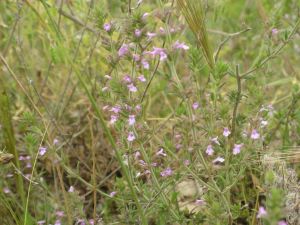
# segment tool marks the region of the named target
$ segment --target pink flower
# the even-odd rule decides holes
[[[223,131],[223,136],[227,137],[232,133],[230,131],[226,126]]]
[[[131,142],[135,140],[136,138],[133,132],[129,132],[127,139],[130,143]]]
[[[234,144],[233,153],[233,155],[236,155],[240,153],[241,149],[241,147],[244,145],[242,144]]]
[[[206,154],[210,156],[213,155],[214,151],[212,147],[212,145],[208,145],[206,150]]]
[[[106,23],[103,25],[103,29],[108,32],[111,30],[111,23]]]
[[[142,64],[144,69],[145,69],[149,70],[150,66],[148,61],[144,59],[143,58],[141,62]]]
[[[42,225],[46,223],[46,221],[44,220],[40,220],[42,221],[37,221],[37,225]]]
[[[189,49],[189,45],[188,47],[183,41],[181,44],[178,40],[173,44],[173,48],[175,49],[179,49],[188,50]]]
[[[134,155],[134,157],[136,160],[140,158],[141,154],[139,151],[136,151]]]
[[[288,225],[288,223],[286,221],[282,220],[278,222],[278,225]]]
[[[136,85],[135,87],[133,83],[132,83],[128,85],[127,86],[130,92],[137,92],[137,90]]]
[[[139,160],[139,164],[143,167],[146,167],[147,165],[144,160]]]
[[[165,29],[161,27],[160,26],[159,30],[161,34],[165,34]]]
[[[196,205],[201,206],[205,205],[206,204],[205,200],[199,199],[198,198],[195,202]]]
[[[117,193],[118,192],[114,191],[109,194],[110,197],[114,197]]]
[[[26,160],[26,157],[22,156],[19,156],[19,160],[22,161]]]
[[[147,32],[147,36],[149,40],[156,36],[158,34],[155,33]]]
[[[135,124],[136,120],[135,119],[135,115],[129,115],[129,117],[128,122],[129,126],[133,126]]]
[[[109,110],[115,113],[116,114],[117,114],[121,111],[121,107],[117,105],[115,106],[114,106]]]
[[[42,145],[39,149],[39,155],[41,156],[45,155],[46,151],[47,153],[47,148],[46,147],[42,147]]]
[[[135,32],[134,33],[136,37],[140,37],[142,33],[143,32],[139,29],[135,29]]]
[[[57,217],[64,217],[64,211],[57,211],[56,214]]]
[[[271,29],[272,35],[274,35],[274,36],[278,34],[279,32],[277,28],[273,28],[272,31]]]
[[[146,82],[146,77],[145,79],[144,75],[141,75],[137,78],[142,82]]]
[[[220,145],[220,142],[218,140],[218,136],[210,139],[211,142],[216,144],[219,145]]]
[[[131,77],[127,74],[125,76],[124,74],[123,81],[126,83],[131,83],[132,81]]]
[[[3,190],[4,193],[7,194],[11,193],[11,191],[8,187],[4,187]]]
[[[158,156],[163,156],[163,157],[167,156],[166,152],[165,154],[163,148],[162,148],[155,154]]]
[[[186,166],[190,165],[190,161],[187,159],[185,160],[183,161],[185,162],[183,162],[185,166]]]
[[[260,138],[260,135],[256,129],[253,129],[251,133],[251,139],[255,140]]]
[[[169,167],[167,168],[159,174],[163,177],[167,177],[172,175],[173,173],[172,169]]]
[[[68,192],[73,193],[75,190],[76,189],[72,186],[70,186]]]
[[[160,56],[160,61],[163,61],[167,59],[167,55],[165,51],[165,49],[156,47],[153,47],[153,50],[149,52],[146,52],[152,56],[152,57],[159,56]]]
[[[192,106],[192,107],[194,110],[198,109],[199,105],[199,103],[198,102],[194,102]]]
[[[257,218],[261,218],[267,216],[267,212],[265,208],[262,206],[260,206],[257,214]]]
[[[56,220],[54,225],[61,225],[61,221],[60,220]]]
[[[144,13],[142,16],[143,21],[144,20],[148,18],[147,17],[151,14],[147,13]]]
[[[133,58],[135,62],[138,62],[140,59],[140,55],[136,54],[133,54]]]
[[[53,145],[58,145],[59,143],[59,141],[56,137],[53,141]]]
[[[226,160],[223,158],[218,156],[218,157],[211,162],[215,163],[222,163]]]
[[[116,123],[118,119],[118,115],[111,115],[110,124],[115,124]]]
[[[118,52],[119,57],[123,57],[125,55],[129,52],[129,46],[127,44],[123,43]]]
[[[141,112],[141,106],[140,105],[136,105],[135,110],[139,112],[140,110]]]

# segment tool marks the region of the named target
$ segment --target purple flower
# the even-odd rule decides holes
[[[198,198],[195,202],[196,205],[201,206],[205,205],[205,203],[206,205],[205,200],[199,199]]]
[[[260,135],[256,129],[253,129],[251,133],[251,139],[255,140],[260,138]]]
[[[64,217],[64,211],[57,211],[56,214],[57,217]]]
[[[110,21],[109,23],[105,23],[103,26],[103,29],[108,32],[111,30],[111,26],[112,28]]]
[[[208,145],[206,150],[206,154],[210,156],[213,155],[214,151],[212,147],[212,145]]]
[[[261,218],[267,216],[267,212],[265,208],[262,206],[260,206],[257,214],[257,218]]]
[[[143,58],[141,62],[142,64],[144,69],[145,69],[149,70],[150,66],[148,61],[144,59]]]
[[[11,193],[11,191],[8,187],[4,187],[3,190],[4,193],[7,194]]]
[[[272,35],[274,35],[274,36],[278,34],[279,32],[277,28],[273,28],[272,31],[271,29]]]
[[[141,75],[137,78],[142,82],[146,82],[146,77],[145,79],[144,75]]]
[[[118,115],[111,115],[110,124],[115,124],[116,123],[118,119]]]
[[[135,119],[135,115],[129,115],[129,117],[128,122],[129,126],[133,126],[135,124],[136,120]]]
[[[144,13],[142,16],[143,21],[144,20],[148,18],[147,17],[151,14],[147,13]]]
[[[179,49],[188,50],[189,49],[189,45],[188,47],[183,41],[181,44],[178,40],[173,44],[173,48],[175,49]]]
[[[128,135],[127,140],[130,142],[134,141],[136,138],[133,132],[129,132]]]
[[[136,160],[140,158],[141,154],[139,151],[136,151],[134,155],[134,157]]]
[[[222,163],[226,160],[223,158],[218,156],[218,157],[211,162],[215,163]]]
[[[149,40],[156,36],[158,34],[155,33],[147,32],[147,36]]]
[[[232,133],[230,131],[226,126],[223,131],[223,136],[227,137]]]
[[[147,165],[145,161],[143,160],[139,160],[139,164],[143,167],[146,167]]]
[[[166,152],[165,154],[163,148],[162,148],[155,154],[158,156],[163,156],[163,157],[167,156]]]
[[[125,81],[127,83],[131,83],[132,81],[131,77],[127,74],[125,76],[124,74],[123,81]]]
[[[282,220],[278,222],[278,225],[288,225],[288,223],[286,221]]]
[[[152,57],[159,56],[160,56],[160,61],[163,61],[167,59],[167,55],[165,51],[165,49],[156,47],[153,47],[153,50],[149,52],[146,52],[152,56]]]
[[[56,220],[54,225],[61,225],[61,221],[60,220]]]
[[[185,166],[186,166],[190,165],[190,161],[187,159],[185,160],[183,161],[185,162],[183,162]]]
[[[46,221],[44,220],[40,220],[42,221],[37,221],[37,225],[42,225],[46,223]]]
[[[129,52],[129,46],[127,44],[123,43],[118,52],[119,57],[123,57],[125,55]]]
[[[135,62],[138,62],[140,59],[140,55],[136,54],[133,54],[133,58]]]
[[[20,157],[19,155],[19,160],[22,161],[26,160],[26,157],[25,157],[21,155]]]
[[[140,105],[136,105],[135,110],[139,112],[140,110],[141,112],[141,106]]]
[[[135,87],[133,83],[132,83],[128,85],[127,86],[130,92],[137,92],[137,90],[136,85]]]
[[[115,106],[114,106],[109,110],[115,113],[116,114],[117,114],[121,111],[121,107],[117,105]]]
[[[109,194],[110,197],[114,197],[117,193],[118,192],[114,191]]]
[[[241,149],[241,147],[244,145],[242,144],[234,144],[233,153],[233,155],[236,155],[240,153]]]
[[[135,29],[134,33],[136,37],[140,37],[142,33],[143,32],[139,29]]]
[[[152,165],[150,166],[157,167],[158,164],[155,162],[154,162],[150,164]]]
[[[160,26],[159,30],[161,34],[165,34],[165,29],[161,27]]]
[[[39,149],[39,155],[41,156],[45,155],[46,151],[47,153],[47,148],[46,147],[42,147],[42,145]]]
[[[68,192],[73,193],[75,190],[76,189],[72,186],[70,186]]]
[[[173,173],[172,169],[169,167],[167,168],[159,174],[163,177],[167,177],[172,175]]]
[[[59,143],[59,141],[56,137],[53,141],[53,145],[58,145]]]
[[[199,103],[198,102],[194,102],[192,106],[192,107],[194,110],[198,109],[199,105]]]

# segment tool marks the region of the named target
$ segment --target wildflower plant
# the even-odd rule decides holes
[[[0,64],[3,75],[0,79],[0,138],[1,154],[8,151],[10,159],[1,165],[0,196],[0,224],[110,224],[114,223],[127,224],[287,224],[297,221],[295,214],[300,211],[292,198],[298,189],[299,135],[300,114],[299,107],[299,45],[299,18],[296,0],[272,2],[267,0],[244,5],[244,1],[161,0],[153,1],[42,1],[0,2],[0,26],[4,29],[0,33]],[[287,174],[294,179],[288,186],[284,180]]]

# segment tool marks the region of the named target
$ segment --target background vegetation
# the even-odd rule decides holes
[[[300,49],[299,0],[154,0],[88,0],[0,0],[0,176],[0,224],[8,225],[15,224],[82,224],[237,224],[300,225],[299,186],[300,105]]]

